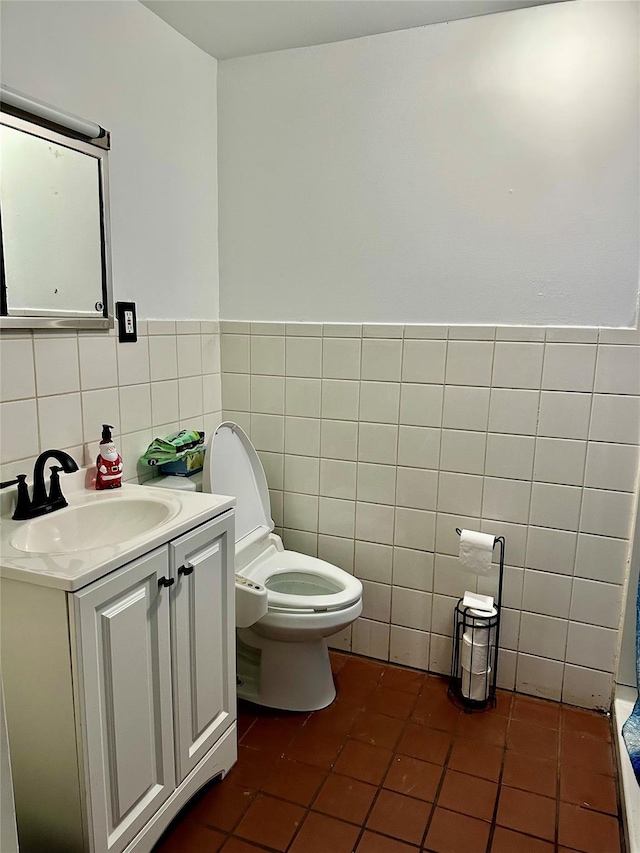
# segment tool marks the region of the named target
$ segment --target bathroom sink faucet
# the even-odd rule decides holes
[[[26,520],[37,517],[67,506],[67,502],[62,493],[60,485],[59,472],[71,473],[78,470],[78,465],[68,453],[59,450],[52,449],[42,452],[35,462],[33,480],[33,498],[29,497],[28,487],[26,483],[26,475],[20,473],[15,480],[0,483],[0,489],[12,485],[18,484],[18,499],[15,511],[12,517],[15,520]],[[48,459],[53,457],[59,462],[61,466],[51,466],[49,493],[47,496],[44,479],[44,466]]]

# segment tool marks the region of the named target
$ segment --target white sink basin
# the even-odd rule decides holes
[[[112,498],[98,496],[84,503],[76,504],[24,523],[10,539],[11,546],[18,551],[42,554],[61,554],[119,545],[150,531],[170,520],[180,510],[180,505],[175,499],[167,497],[132,496],[122,494]]]

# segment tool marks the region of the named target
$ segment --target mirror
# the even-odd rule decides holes
[[[107,151],[99,146],[2,111],[0,115],[0,221],[2,284],[1,327],[17,328],[68,327],[75,328],[105,328],[113,326],[109,242]]]

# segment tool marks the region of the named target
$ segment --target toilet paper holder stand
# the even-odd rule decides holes
[[[465,607],[461,597],[454,608],[454,628],[451,672],[448,694],[453,703],[467,713],[484,710],[495,706],[497,698],[496,690],[501,611],[504,571],[505,537],[497,536],[494,542],[494,548],[499,545],[499,567],[497,596],[491,613],[485,613]],[[456,527],[456,533],[460,536],[461,530]]]

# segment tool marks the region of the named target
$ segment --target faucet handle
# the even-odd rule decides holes
[[[32,505],[26,480],[26,474],[18,474],[16,479],[0,483],[0,489],[17,484],[18,497],[14,513],[12,517],[15,520],[25,520],[31,518],[31,513]]]
[[[0,482],[0,489],[4,489],[4,488],[23,483],[26,481],[26,474],[19,474],[15,479],[7,481]]]
[[[63,466],[50,466],[51,477],[50,475],[49,499],[48,499],[55,509],[66,507],[68,504],[62,493],[60,483],[59,472],[63,471]]]

